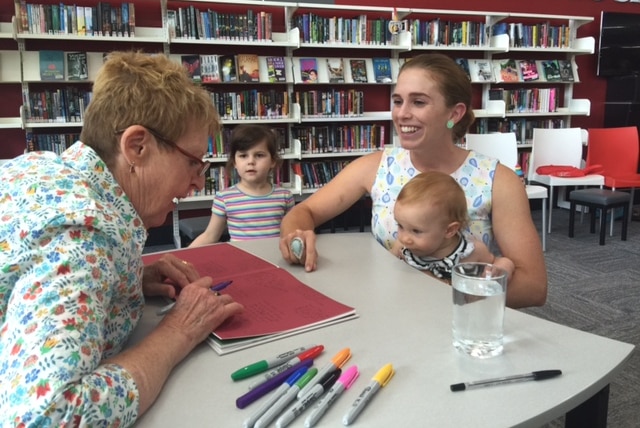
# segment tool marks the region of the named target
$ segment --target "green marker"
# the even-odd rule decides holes
[[[282,353],[272,358],[263,360],[246,366],[237,370],[231,374],[231,377],[234,381],[244,379],[255,375],[285,363],[305,351],[314,347],[316,345],[310,345],[297,348],[293,350]]]

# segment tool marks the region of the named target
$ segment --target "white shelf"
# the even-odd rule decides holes
[[[20,68],[20,52],[16,50],[14,51],[6,51],[2,50],[4,51],[0,51],[0,83],[21,83]]]
[[[20,117],[0,117],[0,129],[18,129],[22,128],[22,122]]]
[[[377,112],[366,112],[361,115],[357,116],[347,116],[343,117],[335,116],[303,117],[300,121],[302,123],[335,122],[357,122],[364,121],[368,122],[375,121],[391,121],[391,111],[379,111]]]
[[[10,22],[0,22],[0,39],[14,39],[14,28],[12,23]]]
[[[505,110],[506,108],[504,100],[489,100],[486,104],[486,108],[482,109],[474,109],[473,111],[476,118],[505,118]]]
[[[63,40],[89,42],[106,42],[115,43],[119,42],[134,43],[167,43],[168,39],[165,29],[158,27],[135,27],[135,36],[131,37],[119,36],[75,35],[71,34],[51,34],[41,33],[37,34],[27,33],[18,33],[16,36],[17,39],[30,40]]]
[[[25,129],[40,129],[45,128],[43,129],[58,128],[82,128],[83,124],[82,122],[39,122],[27,121],[23,124]]]

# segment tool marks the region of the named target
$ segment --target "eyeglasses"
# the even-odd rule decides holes
[[[149,127],[143,125],[155,138],[169,144],[170,145],[183,155],[195,162],[199,165],[198,174],[200,176],[204,176],[210,166],[210,163],[204,161],[200,158],[191,154],[183,149],[174,142],[167,139],[155,130]]]
[[[204,176],[210,166],[210,163],[204,161],[200,158],[186,151],[179,146],[174,142],[164,137],[158,132],[152,128],[142,125],[146,130],[158,140],[160,140],[170,145],[180,153],[194,162],[198,165],[198,176]],[[114,132],[117,134],[121,134],[124,130]]]

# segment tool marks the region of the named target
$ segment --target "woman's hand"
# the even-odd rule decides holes
[[[244,307],[239,303],[235,302],[230,295],[211,291],[212,281],[211,277],[203,277],[183,287],[174,307],[163,319],[162,324],[168,324],[177,331],[186,336],[194,345],[205,340],[210,333],[228,318],[243,311]]]
[[[142,280],[143,292],[145,296],[162,296],[174,299],[176,295],[176,288],[172,283],[181,288],[185,287],[189,284],[197,280],[200,276],[194,266],[190,263],[180,259],[171,254],[166,254],[158,260],[147,266],[145,266]]]
[[[283,236],[280,239],[279,245],[283,258],[288,262],[292,264],[303,264],[307,273],[316,270],[317,264],[316,237],[314,230],[302,230],[298,229],[293,232]],[[299,249],[302,250],[299,258],[296,256],[295,251]]]

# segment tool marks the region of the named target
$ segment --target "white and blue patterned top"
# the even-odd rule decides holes
[[[397,226],[393,213],[396,199],[401,189],[411,178],[420,173],[413,165],[410,158],[410,151],[397,147],[384,149],[381,159],[374,184],[371,190],[372,210],[371,230],[375,238],[389,250],[397,239]],[[495,252],[491,219],[493,180],[498,161],[477,152],[470,151],[463,164],[455,171],[451,175],[462,187],[465,193],[470,218],[468,232],[477,239],[485,243],[491,250]]]

